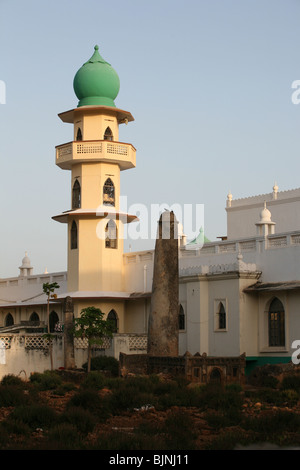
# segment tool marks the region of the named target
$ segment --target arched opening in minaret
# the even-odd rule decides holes
[[[82,139],[82,133],[80,128],[78,128],[76,138],[77,141],[81,141]]]
[[[106,226],[105,231],[105,247],[107,248],[111,248],[116,249],[117,247],[117,227],[114,221],[110,219]]]
[[[106,205],[110,205],[114,206],[115,204],[115,188],[113,183],[111,179],[109,177],[105,182],[103,188],[103,204]]]
[[[118,329],[118,318],[116,313],[114,309],[112,309],[108,314],[107,319],[112,325],[113,333],[117,333]]]
[[[72,209],[76,209],[81,207],[81,189],[79,181],[76,179],[73,186],[72,193]]]
[[[77,231],[77,225],[75,221],[72,222],[71,231],[71,249],[77,249],[77,240],[78,236]]]
[[[112,141],[113,139],[113,134],[110,128],[111,127],[107,127],[104,134],[104,140],[107,140]]]

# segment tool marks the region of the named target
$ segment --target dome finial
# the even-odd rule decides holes
[[[94,47],[94,50],[98,50],[99,48],[98,44],[97,46],[96,44]]]

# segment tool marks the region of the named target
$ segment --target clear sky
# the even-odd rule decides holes
[[[300,0],[87,0],[83,1],[73,0],[0,0],[0,83],[6,87],[5,104],[0,103],[1,220],[0,277],[18,276],[22,258],[27,250],[36,273],[66,270],[66,226],[53,221],[51,217],[70,208],[70,173],[55,166],[55,146],[72,140],[72,127],[58,119],[58,113],[77,107],[77,99],[73,90],[73,79],[76,72],[92,54],[94,45],[98,43],[100,54],[116,69],[122,85],[115,105],[132,113],[136,121],[120,128],[120,140],[131,143],[137,148],[137,168],[121,173],[121,194],[127,196],[129,208],[132,204],[204,204],[205,235],[212,240],[226,233],[226,199],[229,189],[235,198],[271,192],[276,180],[280,191],[300,187],[300,106],[292,102],[292,83],[300,78]],[[132,250],[142,248],[138,243],[132,243]]]

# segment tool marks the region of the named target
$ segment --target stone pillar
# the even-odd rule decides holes
[[[158,231],[155,248],[153,282],[148,330],[148,354],[152,356],[178,356],[178,330],[179,300],[179,281],[178,258],[178,223],[173,212],[165,211],[161,216],[158,225]]]
[[[73,303],[71,297],[67,296],[64,300],[64,304],[63,308],[64,314],[64,365],[65,369],[74,369],[75,367],[74,341],[74,338],[72,330],[73,328],[73,318],[74,314]]]

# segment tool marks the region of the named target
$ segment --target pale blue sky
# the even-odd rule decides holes
[[[136,121],[121,128],[120,140],[133,143],[137,150],[137,168],[122,173],[121,193],[128,196],[128,204],[205,204],[205,233],[212,240],[226,233],[226,196],[230,189],[234,198],[271,192],[275,180],[280,191],[300,187],[300,106],[292,103],[292,82],[300,79],[300,2],[296,0],[153,0],[149,2],[138,0],[87,1],[69,0],[42,1],[38,0],[0,0],[0,79],[6,83],[6,104],[0,104],[1,139],[0,151],[1,173],[1,214],[0,277],[15,276],[25,251],[29,254],[35,273],[65,270],[67,265],[66,252],[66,226],[53,221],[50,217],[70,208],[70,174],[54,166],[55,146],[73,139],[71,126],[61,122],[57,114],[77,106],[77,99],[73,91],[73,77],[80,66],[92,55],[95,44],[99,44],[100,53],[116,69],[122,85],[115,105],[131,112]]]

